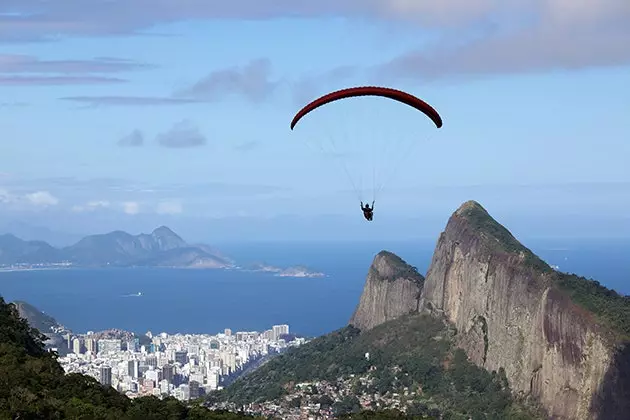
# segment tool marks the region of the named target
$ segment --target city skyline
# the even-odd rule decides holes
[[[375,234],[398,238],[410,236],[409,223],[420,220],[417,236],[434,236],[447,216],[465,200],[476,199],[496,215],[509,217],[530,231],[546,235],[571,206],[570,221],[561,221],[557,235],[588,225],[586,236],[614,236],[619,232],[613,225],[626,223],[630,194],[630,171],[625,163],[630,155],[627,94],[622,87],[630,84],[627,21],[630,9],[624,0],[610,0],[591,5],[551,2],[415,4],[387,1],[322,2],[308,7],[290,2],[222,5],[169,0],[149,7],[143,0],[107,2],[107,10],[70,0],[62,0],[54,6],[27,0],[0,4],[0,118],[5,138],[0,179],[0,216],[7,221],[20,221],[73,234],[87,234],[119,229],[136,232],[164,225],[211,242],[214,228],[222,241],[232,232],[234,239],[287,237],[299,230],[302,238],[359,239]],[[331,129],[308,128],[324,120],[324,113],[313,114],[292,132],[288,125],[294,113],[309,100],[334,89],[367,84],[386,85],[411,92],[436,107],[445,123],[438,131],[420,117],[421,139],[378,199],[373,234],[364,233],[355,193],[342,170],[305,145],[305,136],[325,137]],[[356,129],[368,102],[359,100],[340,107],[332,133],[342,136]],[[380,117],[395,128],[392,138],[410,134],[414,120],[403,108],[390,104]],[[342,109],[349,109],[348,124],[341,124]],[[397,157],[386,161],[386,170],[397,166]],[[353,138],[361,149],[364,134],[355,134]],[[360,170],[370,162],[359,160]]]
[[[171,396],[184,401],[197,398],[212,391],[221,389],[224,380],[240,373],[249,366],[269,356],[280,353],[289,347],[301,345],[309,341],[301,337],[284,341],[290,330],[288,324],[278,324],[265,331],[233,331],[228,328],[218,334],[170,334],[163,332],[155,335],[148,331],[145,336],[149,343],[140,345],[140,337],[104,338],[112,334],[88,332],[84,334],[66,333],[65,337],[68,353],[58,359],[66,373],[80,373],[95,377],[102,385],[110,386],[131,397],[147,395]],[[59,348],[49,348],[55,352]]]

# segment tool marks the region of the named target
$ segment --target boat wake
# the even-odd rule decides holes
[[[133,294],[122,295],[122,297],[140,297],[142,296],[142,292],[138,292]]]

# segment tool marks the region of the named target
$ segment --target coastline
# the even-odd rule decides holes
[[[286,269],[274,268],[274,270],[262,269],[248,269],[237,266],[214,267],[194,266],[127,266],[84,266],[72,265],[58,266],[50,265],[52,266],[34,267],[0,267],[0,273],[40,271],[95,269],[161,269],[211,270],[241,271],[246,272],[267,273],[272,274],[276,277],[301,278],[316,278],[329,277],[324,273],[315,271],[311,272],[307,272],[301,271],[291,275],[292,267]]]

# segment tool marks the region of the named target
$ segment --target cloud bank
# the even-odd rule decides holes
[[[82,0],[57,0],[53,2],[42,2],[38,0],[4,0],[0,5],[0,42],[51,41],[70,36],[110,36],[147,34],[156,25],[192,20],[231,19],[254,19],[340,17],[390,23],[403,22],[441,35],[441,40],[433,47],[406,54],[383,67],[380,71],[393,75],[404,75],[430,79],[443,75],[493,73],[626,64],[630,63],[630,2],[623,0],[449,0],[438,2],[411,0],[322,0],[315,2],[297,2],[292,0],[264,1],[235,0],[227,2],[209,2],[205,0],[113,0],[106,2],[86,2]],[[72,69],[84,66],[99,67],[101,72],[130,65],[110,59],[90,63],[67,61],[54,63],[18,58],[12,66],[49,68],[57,66]],[[218,84],[232,84],[235,79],[218,76],[200,81],[195,90],[211,96],[219,90]],[[260,62],[249,71],[260,72],[259,84],[251,91],[263,95],[269,87],[264,78],[266,63]]]
[[[164,133],[156,135],[156,141],[160,146],[170,148],[188,148],[202,146],[207,143],[207,139],[191,121],[187,120],[182,120],[174,125],[171,129]]]
[[[50,85],[64,85],[113,84],[126,82],[126,80],[116,77],[101,75],[143,69],[149,69],[157,67],[155,66],[130,60],[115,58],[97,58],[89,60],[43,60],[29,55],[17,54],[0,54],[0,85],[9,86]],[[0,26],[2,20],[0,15]]]

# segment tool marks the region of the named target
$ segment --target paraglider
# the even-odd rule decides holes
[[[290,125],[292,131],[296,126],[306,115],[323,106],[342,99],[365,97],[376,97],[387,98],[409,106],[422,113],[432,121],[437,128],[442,127],[442,118],[434,108],[424,101],[408,93],[396,89],[373,86],[365,86],[344,89],[329,93],[314,100],[306,105],[296,113]],[[374,199],[371,206],[368,204],[363,205],[363,200],[360,198],[364,218],[368,221],[373,221]],[[353,181],[347,168],[344,165],[344,170],[352,183],[355,190],[357,190],[355,182]],[[372,121],[364,119],[356,123],[361,125]],[[374,196],[376,193],[376,186],[374,189]],[[333,146],[337,144],[332,140]],[[360,197],[360,192],[356,192]],[[365,148],[362,144],[361,149]],[[373,175],[375,178],[375,170]]]
[[[364,217],[367,221],[371,221],[373,220],[374,200],[372,203],[372,207],[368,204],[366,202],[365,206],[361,200],[361,210],[363,211]]]
[[[427,115],[433,121],[437,128],[442,127],[442,119],[435,109],[425,102],[418,98],[412,95],[402,91],[390,88],[371,86],[365,87],[357,87],[345,89],[333,92],[323,96],[313,101],[305,106],[296,114],[291,123],[291,130],[293,130],[299,120],[312,111],[319,107],[334,101],[346,98],[365,96],[379,96],[395,100],[413,107]]]

